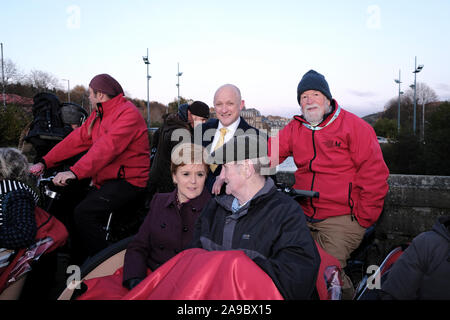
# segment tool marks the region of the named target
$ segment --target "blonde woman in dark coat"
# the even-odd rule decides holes
[[[133,288],[146,277],[148,268],[153,271],[165,262],[183,250],[192,240],[194,225],[203,208],[212,196],[204,187],[208,168],[204,160],[203,147],[189,143],[176,146],[172,155],[171,173],[173,181],[176,186],[175,190],[169,193],[156,193],[150,205],[150,209],[138,233],[127,248],[124,265],[123,285],[129,289]]]

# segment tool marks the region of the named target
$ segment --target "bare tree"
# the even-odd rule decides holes
[[[5,59],[4,64],[4,75],[5,85],[9,85],[9,84],[21,82],[23,80],[24,76],[13,61],[10,59]]]
[[[87,110],[89,111],[89,98],[88,100],[89,93],[88,89],[82,85],[76,85],[76,86],[72,88],[70,93],[71,95],[71,100],[76,103],[82,106]]]
[[[427,104],[431,102],[435,102],[439,99],[435,91],[425,83],[417,83],[416,95],[417,103],[421,105],[423,104]],[[415,89],[411,88],[405,92],[405,97],[409,98],[413,103],[414,99],[414,90]]]
[[[27,82],[31,85],[39,90],[49,90],[53,89],[58,88],[60,87],[60,83],[58,79],[56,77],[49,73],[44,71],[36,70],[32,70],[28,76],[27,78]]]

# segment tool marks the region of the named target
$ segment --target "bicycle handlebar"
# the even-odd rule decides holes
[[[53,176],[46,177],[44,178],[40,178],[38,181],[38,186],[41,185],[42,182],[47,182],[54,185],[53,181],[52,181],[55,177],[57,175],[53,175]],[[67,185],[69,185],[75,181],[77,179],[67,179],[66,181]]]
[[[304,190],[292,189],[291,190],[291,194],[296,196],[300,196],[314,198],[319,198],[319,192],[315,191]]]
[[[277,184],[278,189],[283,192],[290,196],[295,197],[300,197],[315,198],[319,198],[319,192],[311,190],[306,190],[294,189],[283,184]]]

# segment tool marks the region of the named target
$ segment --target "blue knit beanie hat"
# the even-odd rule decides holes
[[[322,92],[331,102],[332,96],[328,84],[323,75],[313,70],[309,70],[303,77],[298,85],[297,92],[297,100],[300,105],[300,98],[302,93],[309,90],[316,90]]]

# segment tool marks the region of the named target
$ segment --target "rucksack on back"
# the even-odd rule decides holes
[[[33,117],[33,121],[30,127],[30,131],[25,139],[27,140],[33,137],[38,137],[42,139],[61,141],[70,131],[63,123],[60,112],[61,106],[59,99],[53,94],[44,92],[35,95],[33,99],[34,103],[32,107]]]
[[[44,92],[36,94],[33,98],[34,103],[32,107],[33,119],[28,133],[24,140],[32,144],[37,153],[38,158],[46,154],[50,150],[59,142],[65,138],[73,129],[68,125],[64,124],[61,114],[61,104],[58,98],[53,94]]]

